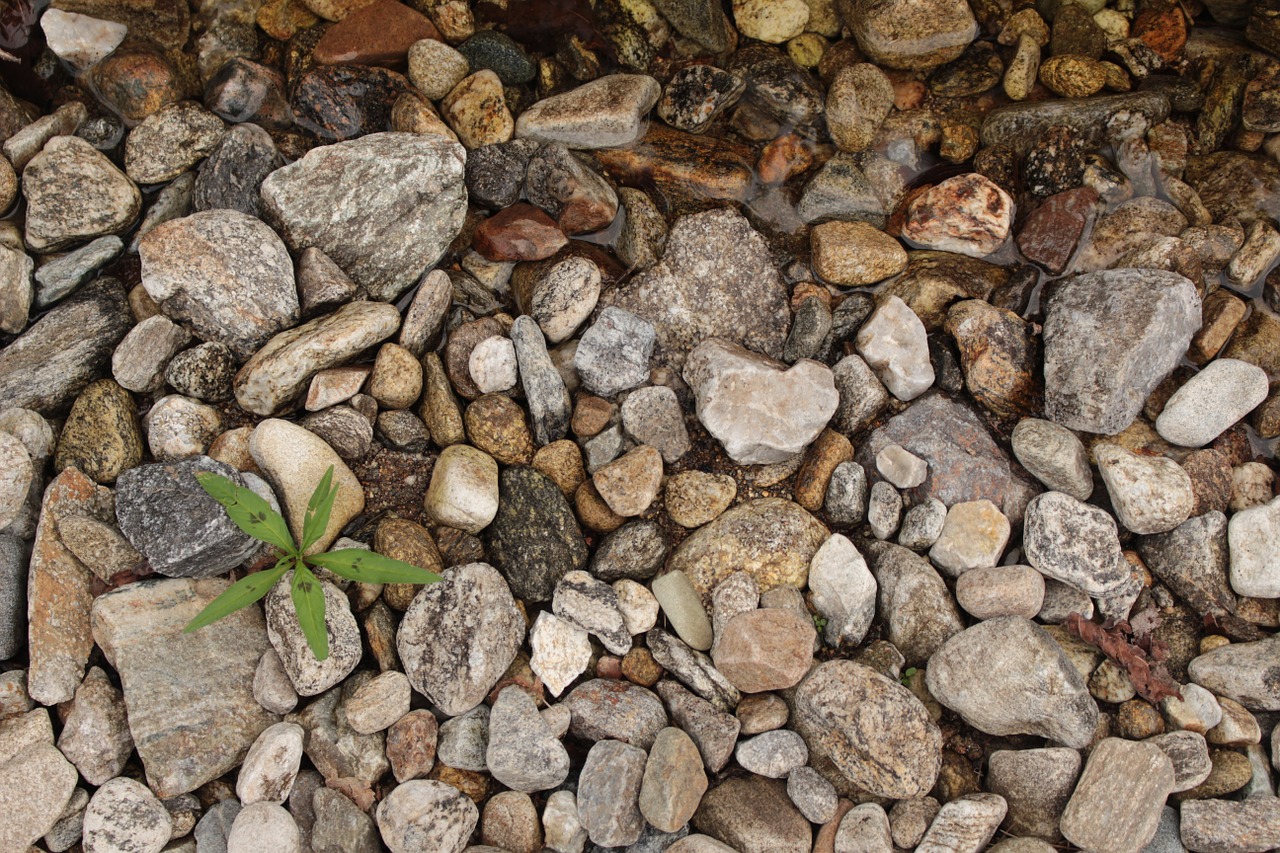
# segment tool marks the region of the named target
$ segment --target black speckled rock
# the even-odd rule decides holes
[[[165,381],[181,394],[207,402],[216,402],[230,399],[232,392],[232,384],[237,368],[234,355],[229,347],[219,342],[207,342],[177,354],[169,363],[165,371]]]
[[[493,70],[505,86],[514,86],[530,82],[536,74],[537,69],[522,47],[509,36],[497,30],[478,30],[472,37],[458,46],[458,50],[469,62],[471,71]]]
[[[535,140],[517,139],[507,142],[479,147],[468,153],[466,165],[466,185],[472,202],[495,210],[507,207],[519,200],[522,196],[526,170],[530,159],[540,146]]]
[[[0,351],[0,408],[15,406],[49,413],[64,406],[88,384],[96,373],[108,369],[112,352],[134,323],[120,281],[112,278],[101,278],[51,310],[16,340]]]
[[[259,126],[245,123],[234,126],[227,133],[217,148],[199,168],[192,196],[192,210],[199,211],[221,208],[232,209],[257,217],[260,211],[259,186],[269,173],[284,165],[284,161],[268,133]]]
[[[124,472],[116,482],[116,517],[121,531],[157,572],[170,577],[204,578],[220,575],[239,564],[258,548],[259,543],[234,525],[222,507],[200,485],[194,475],[198,472],[211,472],[227,477],[241,487],[247,484],[232,467],[203,456],[199,456],[176,463],[143,465]]]
[[[543,602],[551,599],[556,583],[569,571],[582,568],[588,557],[587,547],[580,528],[568,503],[553,481],[531,468],[519,466],[505,469],[500,475],[500,500],[498,512],[486,532],[490,558],[507,579],[517,597],[532,602]]]
[[[381,131],[389,126],[392,106],[400,95],[413,89],[404,75],[382,68],[361,66],[334,65],[313,67],[302,75],[295,86],[291,104],[296,124],[325,142],[343,141],[374,131]]]

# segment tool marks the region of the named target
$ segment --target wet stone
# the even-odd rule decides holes
[[[700,133],[720,114],[733,106],[745,91],[745,81],[738,76],[710,65],[694,65],[677,72],[666,85],[657,106],[658,116],[669,125],[690,133]]]

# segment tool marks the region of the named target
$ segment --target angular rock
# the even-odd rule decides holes
[[[51,139],[27,166],[23,173],[22,189],[27,205],[25,229],[26,245],[34,252],[52,252],[98,236],[123,233],[136,219],[141,207],[141,194],[132,181],[89,143],[75,136],[59,136]]]
[[[359,629],[346,596],[333,584],[323,580],[319,581],[324,599],[324,622],[329,654],[324,660],[318,660],[303,631],[291,595],[292,573],[287,573],[269,592],[264,602],[269,639],[299,696],[311,696],[319,694],[346,678],[358,664],[363,651]]]
[[[241,563],[259,549],[260,543],[234,525],[222,506],[201,487],[195,475],[206,472],[227,478],[242,488],[247,485],[243,477],[231,467],[203,455],[179,462],[138,466],[127,471],[117,480],[116,519],[122,532],[158,573],[171,577],[205,578],[223,574]]]
[[[109,592],[95,599],[92,616],[93,638],[121,677],[130,728],[150,786],[159,796],[168,797],[191,791],[240,764],[251,743],[277,718],[256,703],[251,689],[255,667],[268,644],[264,621],[258,608],[245,608],[192,634],[183,633],[183,628],[229,584],[221,579],[189,580],[145,580]]]
[[[898,297],[890,296],[879,304],[872,315],[859,331],[855,342],[859,353],[875,373],[878,379],[900,400],[910,401],[927,391],[934,381],[934,371],[929,359],[924,327],[914,312]]]
[[[768,255],[765,241],[742,216],[731,209],[720,209],[684,216],[672,226],[662,261],[602,297],[602,304],[616,305],[652,323],[658,335],[654,355],[658,362],[680,369],[689,351],[706,338],[720,337],[772,358],[780,358],[786,338],[789,316],[784,287]]]
[[[1089,273],[1060,283],[1049,299],[1043,332],[1047,418],[1069,428],[1112,435],[1128,427],[1156,385],[1175,367],[1200,325],[1200,301],[1191,282],[1177,274],[1159,270],[1120,270]]]
[[[1187,519],[1193,509],[1194,497],[1191,478],[1185,470],[1171,459],[1134,454],[1116,444],[1100,443],[1094,447],[1094,456],[1118,519],[1130,531],[1140,534],[1162,533],[1173,529]]]
[[[1252,642],[1236,643],[1220,647],[1194,658],[1188,665],[1188,674],[1191,680],[1218,695],[1230,698],[1249,708],[1263,710],[1280,710],[1280,681],[1277,677],[1277,654],[1280,650],[1280,638],[1272,637]]]
[[[644,75],[615,74],[594,80],[568,92],[541,100],[522,113],[515,126],[515,136],[545,142],[558,142],[570,147],[587,149],[626,146],[636,141],[642,133],[642,118],[657,102],[661,94],[661,88],[655,79]]]
[[[479,820],[479,813],[475,805],[458,789],[439,781],[415,780],[398,785],[379,804],[376,811],[376,820],[383,841],[393,853],[412,853],[419,850],[430,850],[442,853],[463,853]]]
[[[580,675],[587,669],[591,662],[592,650],[589,636],[585,630],[573,623],[544,611],[538,615],[530,632],[530,669],[543,680],[543,684],[557,697]]]
[[[485,761],[489,771],[499,782],[514,790],[531,793],[555,788],[563,782],[570,769],[569,755],[539,714],[533,700],[523,688],[514,685],[502,689],[494,703],[490,719],[489,738]]]
[[[1006,828],[1015,835],[1034,836],[1056,841],[1061,837],[1058,827],[1060,818],[1074,788],[1081,766],[1081,754],[1072,748],[1050,748],[998,750],[989,757],[986,787],[1006,800],[1007,808]]]
[[[608,397],[642,384],[649,378],[649,364],[655,340],[654,327],[648,322],[625,310],[611,306],[601,311],[595,321],[582,335],[574,357],[574,365],[585,387],[593,393]]]
[[[605,847],[628,846],[639,840],[645,823],[637,804],[646,763],[645,750],[614,740],[599,740],[589,751],[580,775],[577,794],[579,819],[591,842]]]
[[[921,703],[905,687],[863,665],[842,659],[819,664],[800,685],[795,696],[795,723],[812,751],[827,756],[851,782],[876,795],[897,799],[922,795],[932,788],[941,766],[941,734]]]
[[[316,148],[294,163],[268,175],[261,187],[264,217],[281,231],[286,243],[296,251],[316,245],[375,299],[394,300],[438,260],[461,228],[466,205],[463,148],[439,137],[399,133],[375,133],[352,140]]]
[[[143,285],[151,297],[172,320],[188,325],[199,338],[225,343],[240,357],[245,359],[277,333],[295,324],[300,316],[291,260],[283,243],[275,233],[256,218],[235,211],[219,210],[198,213],[155,226],[139,242]]]
[[[58,739],[57,748],[72,762],[85,780],[91,784],[101,785],[121,774],[134,746],[127,719],[121,692],[113,686],[102,669],[94,666],[76,691],[75,699]]]
[[[836,646],[846,643],[853,647],[861,643],[875,616],[877,587],[875,579],[868,569],[865,561],[848,537],[835,533],[816,551],[810,564],[808,582],[814,609],[827,621],[823,630],[826,643]]]
[[[259,191],[262,182],[268,174],[284,165],[282,157],[270,135],[261,127],[254,123],[234,124],[200,167],[192,192],[192,207],[194,211],[221,209],[235,210],[251,216],[258,216],[261,208]]]
[[[809,853],[812,846],[812,828],[787,797],[783,783],[752,775],[728,779],[706,793],[691,822],[695,828],[741,853]],[[719,848],[702,845],[690,849],[699,852],[719,853]],[[679,843],[670,849],[680,850]]]
[[[1029,620],[1019,617],[1003,617],[982,622],[952,637],[930,660],[926,678],[931,694],[978,729],[992,735],[1037,734],[1080,749],[1092,740],[1099,711],[1078,671],[1050,636]]]
[[[587,558],[587,548],[577,521],[563,495],[553,481],[531,468],[516,466],[502,471],[500,478],[500,501],[497,515],[485,531],[490,557],[509,582],[516,596],[529,601],[540,602],[550,600],[557,582],[569,572],[583,567]]]
[[[1061,820],[1062,834],[1073,844],[1102,853],[1138,853],[1155,834],[1166,798],[1173,788],[1174,780],[1172,766],[1163,752],[1153,745],[1106,737],[1093,749],[1071,799],[1068,803]]]
[[[1061,492],[1045,492],[1028,503],[1023,532],[1023,545],[1028,561],[1045,576],[1062,582],[1094,596],[1105,597],[1118,591],[1129,582],[1128,565],[1121,554],[1117,528],[1114,519],[1101,508],[1085,504]]]
[[[978,793],[963,796],[944,804],[922,840],[916,849],[928,853],[951,851],[958,853],[977,853],[985,848],[999,827],[1006,813],[1007,805],[1003,797],[993,793]]]

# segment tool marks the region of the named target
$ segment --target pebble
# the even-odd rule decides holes
[[[638,443],[651,446],[659,450],[665,463],[676,463],[690,450],[691,442],[684,420],[684,414],[674,390],[666,386],[645,386],[628,394],[621,407],[621,421],[626,434]],[[666,492],[670,512],[670,490],[669,485]]]
[[[864,222],[827,222],[814,227],[810,233],[814,271],[824,280],[847,287],[856,287],[874,284],[898,274],[907,267],[907,255],[898,242],[878,229]]]
[[[1194,503],[1191,478],[1184,469],[1171,459],[1134,454],[1116,444],[1100,443],[1094,447],[1095,458],[1118,519],[1130,531],[1140,534],[1162,533],[1177,527],[1190,516]]]
[[[935,543],[942,532],[947,517],[947,507],[936,498],[929,498],[923,503],[914,505],[903,514],[898,535],[898,545],[917,551],[925,551]]]
[[[142,436],[133,401],[128,392],[109,379],[102,379],[88,385],[75,400],[60,435],[54,460],[55,467],[61,469],[73,466],[94,480],[103,483],[114,482],[122,473],[142,463]],[[9,518],[15,517],[25,499],[35,471],[25,449],[17,439],[10,437],[0,442],[5,448]]]
[[[76,691],[74,700],[57,742],[58,750],[74,764],[87,783],[101,785],[120,775],[134,748],[133,740],[129,730],[122,694],[110,681],[101,667],[92,667]]]
[[[912,201],[903,228],[903,237],[928,249],[948,251],[979,258],[992,254],[1004,244],[1011,233],[1014,209],[1013,200],[1004,190],[987,178],[975,172],[950,178],[927,190]]]
[[[295,723],[274,724],[262,732],[247,753],[237,778],[236,793],[243,806],[262,801],[281,804],[288,798],[298,774],[303,751],[304,730]]]
[[[593,475],[592,481],[601,497],[613,512],[622,517],[631,517],[643,514],[650,506],[660,490],[663,468],[661,453],[644,444],[629,451],[621,457],[597,469]]]
[[[877,539],[884,540],[889,538],[899,529],[903,506],[902,496],[888,481],[878,481],[872,485],[867,507],[867,520],[873,534]]]
[[[991,753],[986,786],[990,791],[1003,797],[1007,805],[1006,827],[1011,833],[1057,840],[1061,837],[1058,827],[1059,820],[1075,786],[1081,767],[1080,753],[1074,750],[1058,747],[1015,750],[999,750]]]
[[[440,103],[441,115],[458,136],[459,141],[469,150],[486,145],[498,144],[510,140],[515,129],[515,123],[504,99],[502,83],[493,71],[480,70],[459,82]]]
[[[117,383],[127,390],[142,393],[159,390],[164,383],[167,365],[176,354],[187,346],[191,339],[189,333],[163,315],[157,315],[143,320],[130,331],[116,348],[112,358],[112,373]]]
[[[246,486],[244,478],[228,466],[201,455],[171,464],[151,464],[130,468],[117,479],[115,517],[122,533],[157,572],[172,577],[210,577],[222,574],[239,564],[257,549],[258,543],[236,527],[219,504],[201,488],[192,475],[199,472],[208,472],[227,477],[240,486]]]
[[[922,704],[905,687],[860,664],[838,660],[819,664],[798,687],[795,700],[795,723],[798,730],[807,733],[807,741],[813,750],[825,752],[848,779],[876,795],[898,799],[922,795],[934,786],[941,763],[941,735]],[[893,727],[876,726],[872,720],[891,718],[897,721]]]
[[[955,592],[957,603],[974,618],[983,620],[1007,616],[1019,616],[1026,619],[1035,618],[1042,608],[1045,595],[1045,580],[1039,572],[1027,566],[995,566],[967,570],[957,579]]]
[[[548,728],[528,693],[518,686],[508,686],[499,693],[491,712],[488,743],[484,761],[496,780],[514,790],[530,793],[555,788],[563,782],[569,771],[569,756],[564,747]]]
[[[101,277],[49,311],[0,353],[0,406],[28,408],[43,412],[64,407],[93,379],[98,371],[108,366],[110,353],[128,331],[130,321],[119,281]]]
[[[631,648],[631,636],[619,607],[618,596],[613,588],[583,571],[574,571],[566,574],[557,585],[553,601],[553,610],[557,616],[598,637],[609,651],[614,654],[625,655]]]
[[[569,395],[563,379],[547,352],[546,340],[534,319],[526,315],[517,318],[510,331],[510,336],[515,346],[521,385],[525,393],[535,441],[540,447],[563,437],[567,431],[571,410]]]
[[[41,265],[34,275],[36,284],[35,305],[39,308],[46,307],[64,298],[90,279],[102,267],[117,257],[123,249],[123,242],[117,236],[105,236],[97,239],[82,247]]]
[[[0,538],[0,587],[5,591],[0,594],[0,652],[11,658],[23,648],[27,641],[27,606],[25,586],[28,568],[26,550],[22,540],[4,533]],[[13,684],[0,680],[0,716],[8,716],[10,711],[17,711],[18,707],[9,707],[9,702],[16,699],[17,689]]]
[[[165,462],[176,461],[205,453],[213,440],[221,430],[221,417],[216,409],[181,395],[167,395],[156,402],[148,412],[143,424],[147,434],[148,448],[155,459]]]
[[[676,72],[667,83],[657,104],[657,114],[666,124],[689,133],[701,133],[721,114],[733,107],[741,97],[746,87],[746,81],[737,75],[708,64],[699,64],[683,68]]]
[[[208,402],[220,402],[230,398],[236,369],[235,357],[229,347],[219,342],[207,342],[175,354],[169,361],[163,372],[163,381],[185,396]],[[140,323],[135,329],[141,328],[154,317]]]
[[[727,780],[707,792],[692,822],[693,827],[701,832],[723,841],[742,853],[805,853],[812,845],[812,828],[787,797],[784,784],[780,781],[749,775]],[[710,848],[715,853],[719,853],[718,848]]]
[[[1161,437],[1173,444],[1185,447],[1201,447],[1211,442],[1259,405],[1267,396],[1267,374],[1258,366],[1234,359],[1223,358],[1215,360],[1189,380],[1170,397],[1156,421],[1156,428]]]
[[[403,673],[387,670],[361,686],[345,704],[347,720],[352,729],[361,734],[370,734],[388,729],[410,711],[411,687]]]
[[[1208,748],[1204,736],[1188,729],[1159,735],[1150,738],[1150,742],[1158,746],[1171,761],[1174,771],[1175,781],[1173,791],[1178,792],[1192,789],[1204,782],[1213,770]]]
[[[272,336],[295,323],[300,315],[291,262],[282,240],[258,219],[235,211],[219,210],[198,213],[155,226],[139,242],[139,255],[142,262],[142,280],[148,294],[174,320],[189,325],[199,338],[226,343],[241,359],[250,356]],[[251,306],[251,310],[240,310],[231,306]]]
[[[262,184],[263,217],[280,231],[286,243],[297,250],[315,245],[374,298],[395,299],[437,261],[461,228],[465,206],[463,149],[455,143],[436,137],[399,133],[373,133],[356,139],[316,148],[299,160],[270,174]],[[409,198],[402,190],[409,185],[420,189]],[[320,180],[321,175],[339,175],[339,181]]]
[[[1198,298],[1191,282],[1177,274],[1159,270],[1110,270],[1078,276],[1059,286],[1050,299],[1044,325],[1045,409],[1048,419],[1071,429],[1113,435],[1129,425],[1151,392],[1177,364],[1199,326]],[[1108,335],[1100,339],[1091,329],[1108,328]]]
[[[124,38],[128,29],[124,24],[67,11],[52,9],[39,20],[50,50],[78,71],[86,70],[111,53]]]
[[[661,94],[661,88],[655,79],[646,75],[616,74],[597,79],[562,94],[543,99],[524,111],[516,122],[515,136],[543,142],[558,142],[570,147],[588,149],[626,146],[638,140],[642,132],[642,118],[657,102]]]
[[[253,685],[254,698],[265,708],[275,714],[286,714],[294,710],[298,701],[298,696],[278,655],[273,648],[262,655],[254,674]]]
[[[760,734],[745,740],[740,740],[735,750],[735,758],[743,769],[767,778],[780,779],[785,778],[795,770],[805,766],[810,756],[802,738],[794,732],[786,729],[779,729]]]
[[[531,656],[529,665],[553,694],[558,696],[589,667],[591,659],[591,645],[587,632],[571,622],[543,611],[536,619],[530,633]]]
[[[52,138],[23,170],[22,190],[27,203],[25,241],[29,249],[39,252],[48,252],[66,248],[87,239],[124,232],[136,219],[141,209],[141,195],[135,184],[90,144],[76,137],[61,136]]]
[[[880,450],[876,456],[877,471],[896,488],[903,489],[915,488],[923,483],[927,476],[928,466],[923,460],[896,444],[889,444]]]
[[[92,797],[84,813],[83,840],[84,850],[96,853],[111,853],[115,851],[128,851],[132,853],[158,853],[169,840],[172,826],[171,818],[163,803],[144,785],[132,779],[122,777],[111,780],[102,785]]]
[[[656,337],[654,327],[642,318],[620,308],[609,306],[601,311],[594,322],[582,335],[574,357],[574,365],[585,387],[593,393],[606,397],[610,397],[641,384],[649,378],[649,365]]]
[[[564,700],[572,714],[569,732],[576,737],[592,741],[611,739],[629,743],[643,749],[650,748],[661,729],[667,726],[667,715],[662,702],[654,693],[642,687],[621,681],[597,678],[579,685]]]
[[[222,120],[199,104],[185,101],[163,107],[147,116],[145,120],[130,132],[126,140],[124,162],[127,175],[138,184],[157,184],[173,179],[213,152],[221,142],[226,132],[226,127]]]
[[[391,336],[399,326],[399,314],[392,306],[376,302],[352,302],[333,312],[276,335],[247,361],[237,374],[234,389],[236,400],[242,408],[259,415],[269,416],[279,411],[302,394],[321,371],[344,363],[357,353]]]
[[[1082,677],[1057,644],[1042,629],[1024,618],[1012,616],[986,620],[952,637],[930,658],[926,678],[930,693],[980,731],[990,734],[1037,734],[1080,749],[1092,740],[1099,713]],[[1040,673],[1036,679],[1027,679],[1026,673]]]
[[[1153,837],[1158,826],[1165,801],[1174,784],[1172,765],[1162,751],[1155,745],[1105,737],[1091,752],[1076,788],[1063,814],[1060,825],[1063,835],[1074,844],[1106,853],[1137,852]]]
[[[442,782],[425,780],[415,780],[400,784],[378,804],[375,817],[383,842],[395,853],[408,853],[416,849],[438,850],[442,853],[462,853],[479,821],[479,812],[469,799],[457,789]]]
[[[1008,518],[989,500],[954,503],[948,511],[941,532],[929,551],[931,561],[951,575],[960,576],[969,570],[997,565],[1008,541],[1011,527]]]
[[[1280,499],[1274,499],[1265,504],[1244,509],[1232,515],[1227,530],[1230,558],[1230,586],[1237,594],[1261,598],[1272,598],[1280,596],[1280,566],[1275,559],[1275,542],[1280,533]]]
[[[1036,497],[1028,504],[1023,534],[1023,547],[1029,563],[1047,577],[1077,588],[1092,596],[1105,597],[1114,593],[1128,583],[1129,571],[1120,551],[1117,526],[1113,518],[1103,510],[1083,503],[1061,492],[1047,492]]]
[[[1280,801],[1271,796],[1234,802],[1220,799],[1209,799],[1189,801],[1182,804],[1179,827],[1183,843],[1191,850],[1221,850],[1240,851],[1267,848],[1276,844],[1280,834]]]
[[[323,661],[317,658],[302,630],[287,584],[283,578],[265,598],[268,635],[296,691],[302,696],[317,695],[346,678],[359,662],[362,652],[360,633],[346,596],[334,585],[321,579],[320,584],[325,598],[324,617],[329,653]]]
[[[689,351],[708,338],[724,338],[770,358],[780,358],[786,338],[787,292],[769,255],[764,237],[740,214],[731,209],[718,209],[680,217],[673,223],[661,261],[632,278],[625,286],[603,294],[604,305],[617,305],[652,323],[656,332],[655,361],[676,369],[681,368]],[[723,251],[726,246],[734,246],[734,252]]]
[[[512,389],[516,384],[518,377],[516,356],[514,346],[508,338],[494,336],[481,341],[472,351],[468,363],[468,371],[472,380],[483,394],[500,393]]]
[[[376,827],[373,820],[346,796],[337,791],[326,788],[318,788],[313,795],[313,809],[316,821],[311,829],[310,845],[314,853],[376,853],[380,848]]]
[[[880,301],[873,313],[858,332],[855,343],[859,353],[874,372],[876,376],[895,397],[905,402],[920,396],[933,385],[935,374],[929,359],[925,329],[918,316],[897,296],[890,296]]]
[[[651,585],[652,593],[677,634],[692,648],[704,651],[711,649],[713,637],[712,626],[703,607],[701,598],[684,571],[675,570],[654,579]]]
[[[1093,479],[1087,453],[1080,439],[1067,428],[1049,421],[1035,418],[1024,418],[1015,426],[1011,436],[1012,449],[1019,462],[1032,474],[1051,490],[1061,492],[1081,501],[1087,500],[1092,493]]]
[[[916,849],[924,851],[964,851],[968,853],[977,853],[985,848],[999,827],[1007,812],[1007,803],[1001,795],[990,793],[977,793],[963,796],[943,804],[936,817]]]
[[[628,846],[639,840],[645,823],[637,804],[647,760],[644,750],[622,742],[607,739],[596,742],[588,753],[579,779],[578,794],[578,813],[580,822],[592,843],[607,847]]]
[[[623,578],[614,582],[612,586],[616,596],[618,609],[624,621],[628,634],[632,636],[649,631],[656,623],[660,607],[656,598],[648,589],[631,579]]]
[[[877,585],[862,556],[852,542],[844,535],[836,534],[825,541],[814,555],[810,565],[808,583],[814,608],[826,621],[823,631],[825,643],[834,646],[846,644],[852,647],[861,643],[867,632],[875,615]]]
[[[314,545],[310,554],[326,550],[346,524],[364,509],[364,490],[354,474],[331,447],[315,434],[290,422],[274,418],[260,422],[254,429],[249,442],[250,454],[268,481],[272,484],[285,510],[284,514],[296,541],[301,541],[306,507],[311,495],[329,468],[333,468],[333,486],[337,489],[328,524]]]
[[[510,664],[524,639],[525,626],[505,581],[495,569],[484,563],[473,563],[445,571],[442,581],[422,588],[406,612],[397,636],[397,648],[412,686],[452,717],[469,710],[482,701]]]

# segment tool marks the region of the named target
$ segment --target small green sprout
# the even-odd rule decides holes
[[[401,583],[424,584],[440,581],[440,576],[419,567],[366,550],[350,549],[307,555],[306,551],[319,541],[327,527],[338,487],[332,483],[334,468],[330,466],[310,498],[304,521],[301,548],[296,545],[285,520],[262,497],[222,476],[206,472],[195,474],[202,488],[224,507],[232,522],[244,532],[275,547],[281,555],[273,568],[252,574],[236,582],[201,611],[184,629],[185,633],[193,632],[263,598],[288,571],[292,570],[291,597],[305,638],[317,660],[322,661],[330,655],[325,624],[325,598],[323,588],[311,567],[321,567],[350,580],[369,583]]]

